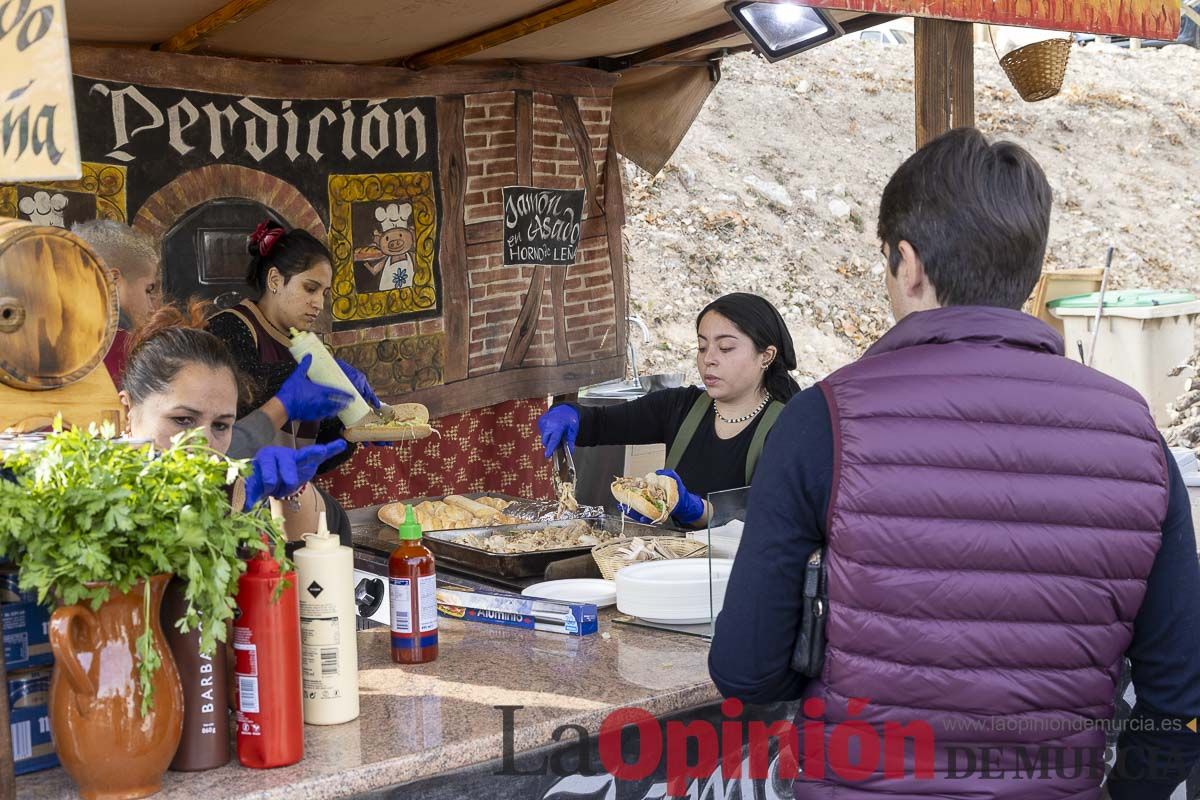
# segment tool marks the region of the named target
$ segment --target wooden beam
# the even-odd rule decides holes
[[[634,67],[650,62],[665,59],[743,33],[736,23],[731,21],[657,45],[618,59],[624,68]]]
[[[615,340],[617,357],[621,364],[621,375],[624,376],[628,324],[626,318],[628,303],[626,278],[627,274],[623,248],[623,227],[625,223],[624,189],[623,180],[612,128],[610,134],[604,170],[607,235],[609,257],[615,302]]]
[[[468,375],[470,312],[470,300],[464,206],[467,178],[467,161],[464,130],[465,102],[461,95],[437,98],[437,122],[441,145],[439,149],[439,176],[443,204],[442,229],[439,238],[439,260],[442,282],[442,307],[445,318],[446,344],[443,379],[447,383],[464,380]]]
[[[547,267],[542,264],[534,267],[530,286],[526,294],[508,343],[502,362],[501,370],[510,370],[519,367],[527,355],[537,331],[541,313]]]
[[[406,59],[401,59],[401,64],[415,70],[420,70],[454,62],[561,23],[616,2],[618,0],[568,0],[551,7],[481,33],[470,36],[453,43],[429,50]]]
[[[529,398],[573,392],[581,387],[623,376],[624,356],[602,356],[595,360],[577,361],[564,365],[525,367],[472,376],[471,380],[414,390],[402,398],[407,402],[416,402],[425,405],[434,419],[446,415],[480,408],[484,404],[497,401],[490,398]]]
[[[954,128],[971,126],[975,124],[974,101],[974,67],[973,28],[972,23],[919,17],[914,20],[915,39],[914,52],[915,62],[914,85],[916,130],[916,145],[918,149],[933,139]]]
[[[502,360],[502,370],[516,369],[522,363],[530,348],[540,320],[544,286],[547,267],[539,265],[534,267],[529,289],[525,296]],[[518,185],[530,186],[533,182],[534,159],[533,154],[534,121],[532,91],[515,92],[514,105],[516,140],[516,177]]]
[[[269,4],[273,0],[231,0],[200,20],[184,29],[159,45],[158,50],[169,52],[188,52],[196,48],[206,38],[226,27],[242,20]]]
[[[575,97],[565,95],[554,95],[555,103],[569,138],[573,145],[584,181],[586,198],[585,207],[591,211],[590,216],[603,216],[604,210],[600,203],[598,194],[597,171],[592,150],[592,142]]]
[[[472,223],[466,226],[467,245],[471,247],[478,245],[495,243],[503,241],[503,224],[501,220]],[[603,237],[607,235],[606,221],[601,217],[588,217],[583,220],[581,227],[581,241],[597,237]]]
[[[487,93],[523,90],[548,93],[568,93],[580,97],[609,99],[618,76],[575,67],[551,65],[463,65],[416,73],[391,67],[355,65],[296,65],[280,66],[237,58],[210,58],[199,64],[194,56],[121,48],[71,46],[72,71],[77,75],[94,79],[162,86],[188,87],[188,90],[242,96],[248,84],[254,86],[256,96],[280,99],[312,99],[313,86],[319,86],[323,97],[395,98]]]

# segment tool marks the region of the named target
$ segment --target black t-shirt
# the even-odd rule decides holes
[[[703,390],[696,386],[656,391],[636,400],[608,406],[575,406],[580,414],[580,429],[576,444],[581,446],[645,444],[664,443],[669,451],[677,433]],[[722,439],[716,433],[714,411],[710,404],[702,422],[684,453],[676,470],[688,491],[703,497],[712,492],[739,488],[746,485],[745,472],[747,455],[756,429],[762,418],[761,414],[734,438]]]

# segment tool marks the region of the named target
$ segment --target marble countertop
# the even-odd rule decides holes
[[[600,633],[580,638],[441,618],[439,659],[417,667],[392,664],[386,628],[359,633],[361,717],[338,727],[305,726],[305,759],[296,765],[269,771],[242,768],[234,759],[224,768],[200,773],[167,773],[160,797],[213,800],[333,799],[408,782],[500,758],[502,750],[501,705],[524,706],[515,713],[514,748],[519,752],[552,743],[551,733],[562,724],[579,724],[595,733],[606,714],[619,707],[636,706],[660,716],[717,701],[719,696],[707,673],[707,643],[702,639],[611,622],[612,612],[602,612]],[[78,796],[66,772],[56,769],[17,778],[17,800],[64,800]]]

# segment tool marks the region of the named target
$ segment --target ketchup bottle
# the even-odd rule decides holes
[[[247,571],[238,579],[237,617],[233,630],[233,648],[235,653],[237,752],[240,764],[253,768],[272,768],[294,764],[303,758],[303,705],[301,689],[301,656],[297,580],[295,571],[281,576],[280,565],[266,552],[260,552],[249,561]],[[282,579],[289,584],[276,599],[275,592]]]
[[[420,664],[434,661],[438,653],[438,644],[435,565],[432,553],[421,544],[422,527],[416,520],[413,508],[410,504],[406,509],[406,520],[397,528],[401,544],[393,552],[389,560],[392,661],[403,664]]]

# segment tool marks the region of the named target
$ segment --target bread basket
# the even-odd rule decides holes
[[[604,579],[612,580],[619,569],[632,563],[625,560],[617,554],[618,550],[631,545],[633,538],[627,537],[593,546],[592,555],[600,570]],[[642,542],[670,550],[678,558],[701,558],[707,555],[708,547],[705,543],[681,537],[669,536],[653,536],[651,537],[638,537]]]

